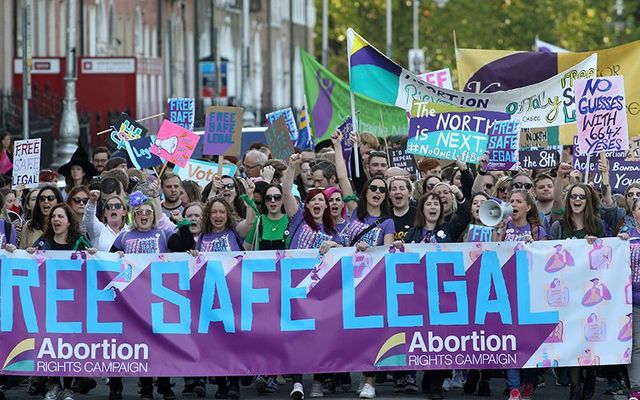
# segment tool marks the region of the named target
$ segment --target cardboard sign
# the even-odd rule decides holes
[[[41,150],[41,138],[36,139],[20,140],[15,141],[14,146],[14,160],[12,182],[12,188],[15,188],[19,185],[23,184],[27,188],[34,188],[38,187],[39,181]]]
[[[577,146],[580,153],[585,154],[593,154],[608,151],[629,150],[629,144],[626,108],[626,103],[624,95],[624,79],[621,75],[608,77],[577,80],[575,84],[576,98],[576,107],[578,131],[578,141]]]
[[[110,138],[116,145],[117,149],[126,149],[125,142],[128,141],[138,139],[146,135],[148,131],[145,127],[138,123],[129,116],[125,114],[122,114],[116,123],[112,127]]]
[[[417,75],[418,79],[439,87],[445,88],[451,90],[453,89],[451,76],[449,68],[445,68],[440,70],[428,72],[421,74]]]
[[[167,104],[167,119],[173,123],[189,131],[193,131],[194,127],[195,99],[191,98],[169,98]]]
[[[493,242],[493,227],[486,227],[486,226],[470,224],[468,229],[467,242]]]
[[[520,150],[519,155],[520,167],[528,169],[536,169],[557,168],[560,162],[560,152],[556,149],[546,149],[542,150]]]
[[[189,160],[184,167],[177,166],[172,170],[183,180],[191,180],[198,183],[203,188],[209,183],[218,172],[218,164],[216,163],[197,160]],[[236,166],[232,164],[223,164],[222,174],[225,175],[234,176],[237,170]]]
[[[199,136],[192,132],[167,120],[164,120],[151,147],[151,152],[156,155],[176,165],[184,167],[194,151],[199,141]]]
[[[505,121],[495,121],[492,126],[489,135],[487,150],[489,154],[489,161],[487,165],[487,170],[501,170],[508,171],[517,169],[518,165],[519,122],[514,120],[507,120]]]
[[[208,155],[230,155],[240,157],[240,146],[242,129],[243,109],[239,107],[222,107],[215,106],[206,108],[205,128],[203,154]]]
[[[298,132],[294,115],[291,107],[279,110],[266,114],[267,122],[271,126],[281,117],[285,117],[285,122],[287,126],[290,137],[290,142],[296,143],[299,135]]]
[[[284,116],[280,116],[265,132],[265,137],[272,153],[273,158],[286,161],[295,151],[294,147],[289,138],[289,130]]]
[[[520,138],[519,142],[520,148],[547,148],[550,144],[548,138],[548,133],[547,128],[524,128],[520,130]]]
[[[138,169],[149,168],[163,164],[163,160],[151,151],[152,144],[154,140],[154,135],[146,136],[142,138],[125,142],[126,150],[133,165]]]
[[[391,166],[396,167],[402,168],[410,174],[417,174],[417,168],[416,163],[414,158],[411,154],[407,154],[405,149],[399,148],[394,149],[389,149],[388,153]]]

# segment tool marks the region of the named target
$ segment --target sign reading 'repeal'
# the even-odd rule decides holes
[[[0,257],[0,313],[0,370],[2,374],[38,376],[196,376],[279,375],[292,371],[307,374],[317,371],[369,371],[384,367],[396,370],[495,369],[629,364],[631,357],[632,331],[632,292],[629,269],[630,244],[617,238],[606,238],[589,245],[585,240],[543,241],[532,243],[452,243],[405,245],[405,252],[390,253],[388,246],[369,248],[365,261],[351,247],[332,249],[320,259],[317,250],[200,253],[197,258],[186,254],[118,254],[50,251],[30,255],[24,250]]]

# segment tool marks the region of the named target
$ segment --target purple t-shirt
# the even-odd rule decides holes
[[[140,254],[165,253],[168,251],[167,242],[172,233],[155,228],[145,232],[142,232],[137,230],[121,232],[116,238],[112,246],[121,250],[127,254]]]
[[[516,227],[510,219],[507,223],[505,233],[505,237],[504,241],[526,241],[529,237],[536,240],[542,240],[547,238],[547,233],[541,225],[534,229],[537,230],[537,237],[534,238],[534,236],[531,231],[531,225],[528,223],[521,227]]]
[[[204,234],[201,234],[196,243],[196,249],[201,252],[221,252],[240,251],[245,249],[241,249],[239,244],[240,240],[238,234],[232,229],[231,229],[220,232],[212,232]]]
[[[335,227],[337,238],[337,242],[341,244],[343,244],[348,241],[347,233],[347,228],[349,227],[350,221],[346,219],[344,221],[336,225]]]
[[[376,227],[370,230],[358,240],[363,241],[370,246],[379,246],[384,244],[384,237],[388,234],[395,234],[395,226],[392,219],[388,218],[382,222]],[[345,246],[350,246],[351,242],[363,231],[372,224],[375,224],[379,217],[368,215],[365,216],[364,222],[359,220],[356,212],[354,212],[347,228],[343,231],[346,241],[342,243]]]
[[[304,220],[304,206],[300,206],[300,207],[289,223],[289,227],[299,227],[295,231],[289,246],[290,249],[316,249],[320,247],[322,243],[328,240],[338,241],[337,236],[326,233],[323,224],[318,224],[318,230],[315,230],[308,225]]]

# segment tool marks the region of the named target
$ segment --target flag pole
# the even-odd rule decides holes
[[[349,54],[353,39],[353,33],[349,28],[347,32],[347,40],[348,42],[347,49],[349,76],[349,88],[351,108],[352,124],[354,134],[358,135],[358,122],[356,113],[355,102],[355,98],[350,86],[351,80],[351,69],[350,54]],[[355,175],[358,179],[360,177],[359,160],[359,155],[358,142],[353,148],[353,153],[355,168]]]

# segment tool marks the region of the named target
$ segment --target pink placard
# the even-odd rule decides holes
[[[624,93],[624,80],[622,76],[611,76],[577,80],[575,84],[577,125],[577,139],[578,152],[582,154],[593,154],[602,152],[628,150],[629,146],[626,105]]]
[[[154,142],[151,147],[151,153],[156,155],[174,164],[184,168],[195,149],[199,139],[199,136],[192,132],[167,120],[164,120],[157,134]]]

